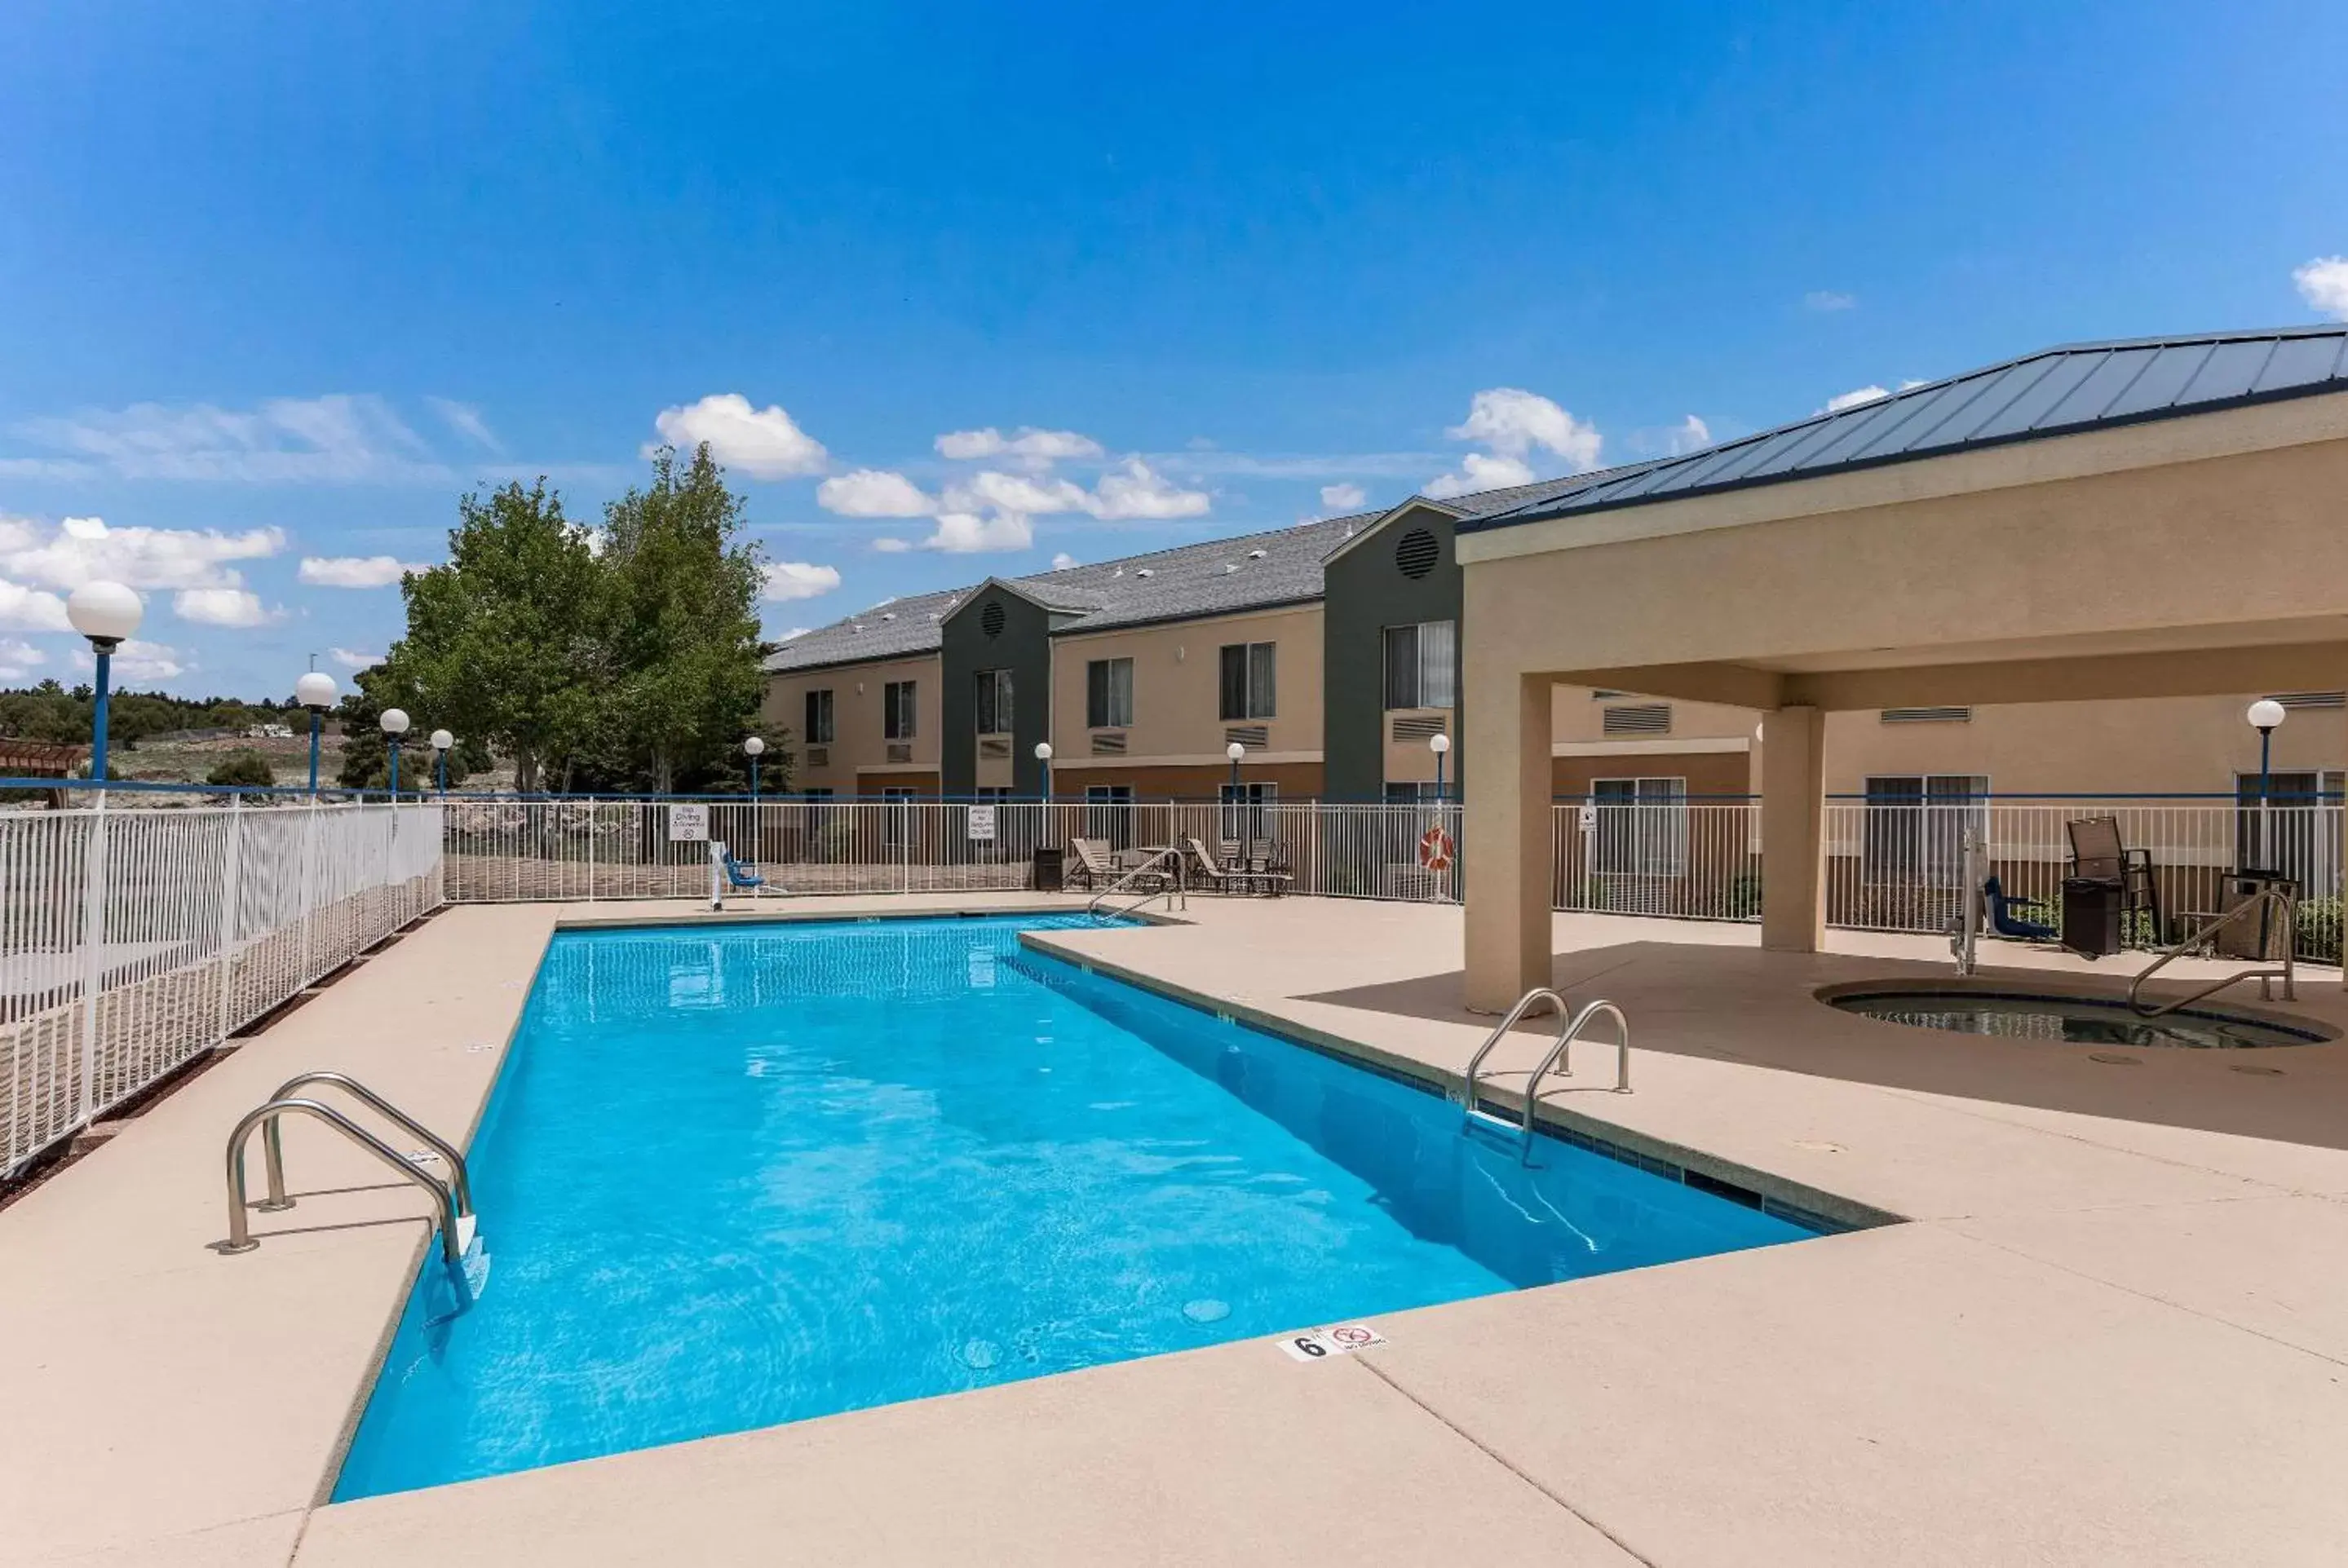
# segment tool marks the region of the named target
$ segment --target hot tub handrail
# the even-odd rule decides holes
[[[468,1166],[462,1153],[451,1143],[376,1091],[346,1073],[331,1071],[314,1071],[295,1075],[278,1086],[269,1098],[273,1102],[287,1101],[298,1090],[313,1085],[328,1085],[343,1090],[438,1153],[451,1173],[452,1194],[458,1215],[474,1213]],[[280,1119],[273,1114],[263,1124],[263,1139],[267,1199],[262,1206],[266,1213],[294,1206],[285,1192]]]
[[[2271,999],[2270,983],[2279,978],[2282,982],[2284,1000],[2295,1000],[2296,898],[2284,887],[2268,885],[2207,926],[2168,948],[2131,981],[2127,1002],[2133,1015],[2145,1019],[2158,1018],[2188,1006],[2238,982],[2255,979],[2260,981],[2261,999]],[[2224,929],[2245,919],[2252,911],[2263,913],[2271,904],[2281,910],[2283,930],[2281,967],[2242,971],[2221,978],[2199,989],[2149,1009],[2141,1003],[2140,993],[2146,982],[2177,958],[2206,945]]]
[[[246,1189],[244,1153],[252,1133],[267,1120],[291,1111],[322,1120],[407,1179],[427,1189],[438,1213],[442,1253],[450,1266],[461,1266],[462,1254],[458,1219],[450,1186],[427,1173],[339,1111],[312,1099],[273,1100],[242,1117],[230,1136],[225,1155],[230,1233],[226,1242],[215,1245],[216,1250],[232,1255],[248,1252],[259,1245],[250,1235]]]

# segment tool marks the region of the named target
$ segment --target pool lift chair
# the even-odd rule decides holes
[[[249,1208],[274,1214],[295,1206],[286,1191],[280,1122],[287,1112],[320,1120],[428,1194],[435,1204],[442,1255],[452,1270],[460,1270],[479,1237],[467,1164],[459,1150],[379,1094],[343,1072],[320,1071],[299,1074],[281,1084],[268,1101],[238,1121],[224,1153],[230,1235],[212,1248],[224,1255],[248,1254],[260,1245],[250,1235]],[[341,1111],[313,1097],[294,1097],[298,1090],[333,1089],[345,1093],[427,1148],[405,1155]],[[263,1201],[248,1205],[245,1153],[256,1129],[263,1133],[267,1192]],[[445,1179],[424,1170],[425,1163],[439,1163],[448,1172]]]
[[[729,893],[747,895],[755,897],[787,896],[787,890],[776,886],[758,873],[753,864],[731,856],[729,845],[721,841],[712,841],[710,846],[711,870],[711,908],[723,909],[725,896]]]
[[[1474,1053],[1466,1071],[1461,1093],[1463,1135],[1494,1133],[1517,1143],[1519,1163],[1530,1164],[1541,1081],[1554,1069],[1559,1076],[1570,1077],[1570,1049],[1595,1017],[1603,1016],[1612,1020],[1617,1038],[1617,1081],[1612,1092],[1629,1094],[1630,1033],[1626,1017],[1615,1002],[1596,999],[1574,1012],[1558,990],[1537,987],[1524,994]],[[1532,1070],[1522,1091],[1523,1107],[1520,1125],[1484,1109],[1478,1094],[1478,1082],[1485,1061],[1519,1021],[1544,1003],[1560,1019],[1560,1030],[1547,1052]]]

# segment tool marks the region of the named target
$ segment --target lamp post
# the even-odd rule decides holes
[[[108,732],[111,656],[118,646],[135,632],[143,614],[143,604],[135,591],[118,582],[96,579],[74,590],[66,606],[70,625],[88,640],[94,652],[95,671],[91,772],[93,781],[102,789],[108,774]]]
[[[378,723],[388,741],[388,780],[390,792],[396,805],[399,787],[398,775],[401,739],[410,725],[409,716],[401,709],[394,708],[384,711]]]
[[[1231,763],[1231,779],[1229,786],[1231,836],[1244,854],[1246,838],[1244,819],[1241,814],[1241,764],[1245,750],[1243,743],[1233,741],[1226,746],[1226,754]]]
[[[313,670],[298,678],[294,689],[296,701],[310,712],[309,792],[314,797],[317,794],[321,743],[321,730],[324,714],[335,703],[338,694],[337,685],[332,676]]]
[[[448,754],[455,742],[451,733],[445,729],[436,729],[429,737],[429,743],[435,753],[436,764],[436,781],[438,793],[445,798],[447,788],[446,770]]]
[[[1048,806],[1051,797],[1050,765],[1054,752],[1049,742],[1038,742],[1034,749],[1034,754],[1039,763],[1040,775],[1040,800]]]
[[[2272,871],[2270,813],[2271,744],[2272,733],[2284,721],[2287,712],[2281,703],[2271,699],[2261,699],[2250,706],[2245,718],[2260,734],[2260,806],[2259,852],[2261,870]]]
[[[1428,743],[1435,759],[1437,798],[1438,808],[1445,804],[1444,765],[1450,744],[1450,740],[1447,733],[1438,733],[1430,737]]]
[[[754,735],[744,740],[743,749],[749,760],[750,794],[755,804],[759,792],[759,760],[766,747],[766,743],[761,737]]]

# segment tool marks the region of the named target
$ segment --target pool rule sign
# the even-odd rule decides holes
[[[1388,1342],[1371,1324],[1356,1322],[1316,1329],[1276,1341],[1289,1357],[1301,1362],[1324,1360]]]
[[[703,842],[708,839],[708,808],[705,803],[672,803],[668,808],[668,837],[671,842]]]

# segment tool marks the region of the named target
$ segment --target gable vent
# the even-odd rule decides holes
[[[1100,732],[1091,735],[1091,753],[1095,755],[1124,755],[1128,753],[1128,737],[1125,732]]]
[[[1391,721],[1391,738],[1396,742],[1417,740],[1422,741],[1447,732],[1447,720],[1443,714],[1397,716]]]
[[[990,600],[982,610],[980,619],[981,628],[984,635],[990,638],[997,637],[1004,631],[1006,622],[1006,612],[999,600]]]
[[[1969,723],[1972,715],[1970,706],[1929,706],[1885,709],[1880,712],[1880,723]]]
[[[2339,710],[2348,706],[2348,692],[2335,692],[2278,693],[2272,699],[2287,710]]]
[[[1426,578],[1438,561],[1440,551],[1437,539],[1428,529],[1415,528],[1405,533],[1396,544],[1395,557],[1397,568],[1406,577],[1416,580]]]
[[[1669,734],[1671,728],[1671,707],[1667,702],[1612,707],[1605,709],[1602,717],[1602,733],[1608,736],[1653,735]]]

